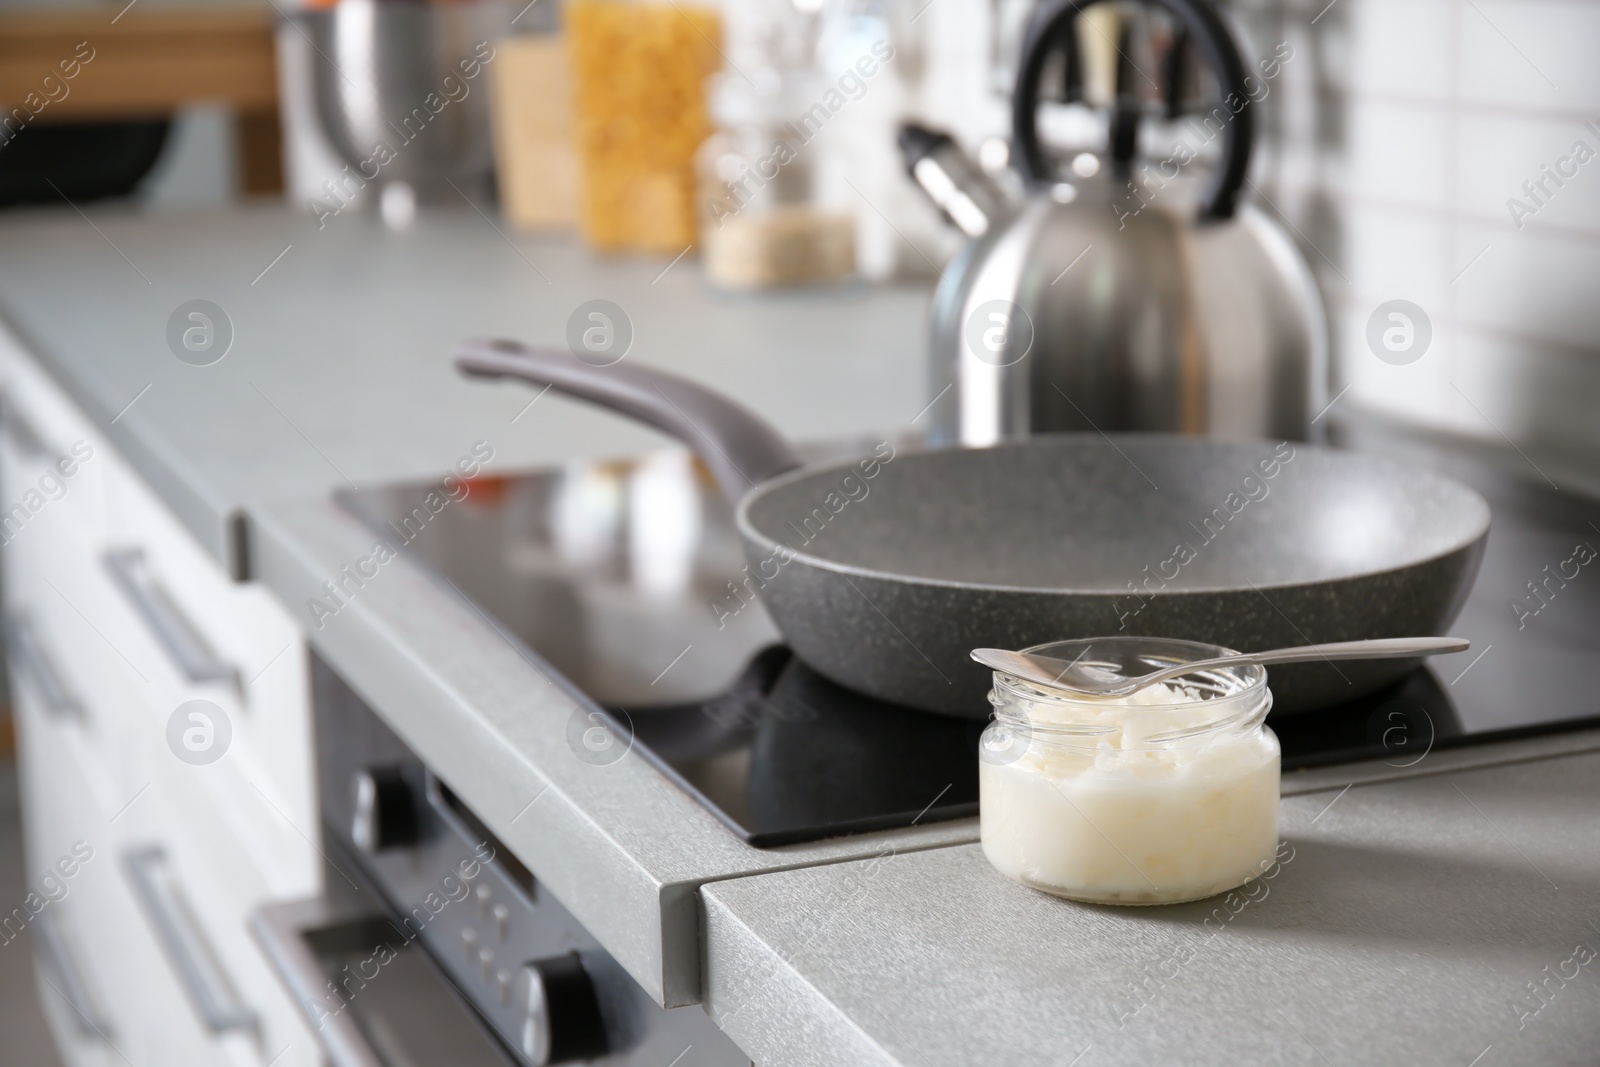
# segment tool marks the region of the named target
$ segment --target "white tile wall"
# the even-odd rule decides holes
[[[1434,320],[1432,341],[1421,359],[1406,365],[1393,365],[1371,357],[1349,361],[1337,389],[1352,386],[1344,402],[1357,395],[1366,406],[1395,416],[1419,418],[1434,422],[1448,421],[1461,400],[1451,385],[1459,339],[1452,323]],[[1354,298],[1335,302],[1329,309],[1329,320],[1336,337],[1349,337],[1363,344],[1366,324],[1379,300]]]
[[[1346,62],[1330,71],[1330,82],[1345,88],[1357,88],[1365,93],[1444,101],[1450,98],[1453,69],[1449,35],[1442,31],[1450,21],[1451,0],[1390,0],[1386,3],[1358,3],[1347,14]],[[1323,15],[1313,32],[1333,32],[1339,22]],[[1332,22],[1327,31],[1319,29],[1324,22]]]
[[[1551,428],[1591,425],[1596,421],[1596,398],[1600,396],[1600,362],[1591,350],[1551,345],[1475,331],[1467,336],[1457,352],[1452,373],[1460,389],[1477,405],[1498,430],[1518,441],[1535,441],[1552,438]],[[1514,374],[1505,373],[1508,365],[1517,368]]]
[[[1459,316],[1471,324],[1502,333],[1576,347],[1593,346],[1600,337],[1600,301],[1596,301],[1596,280],[1600,278],[1600,241],[1529,231],[1518,234],[1506,226],[1492,227],[1465,222],[1459,226],[1464,239],[1491,248],[1456,284]]]
[[[1590,0],[1334,0],[1242,0],[1231,5],[1253,40],[1289,38],[1305,55],[1285,67],[1285,84],[1263,115],[1273,137],[1259,181],[1314,246],[1306,253],[1329,298],[1336,356],[1334,390],[1353,382],[1349,396],[1357,402],[1463,432],[1600,453],[1600,156],[1600,4]],[[1379,303],[1394,298],[1412,299],[1427,311],[1435,330],[1432,350],[1406,368],[1384,365],[1365,346],[1364,322]],[[1506,202],[1581,141],[1597,155],[1518,228]]]
[[[1341,152],[1330,153],[1326,182],[1350,196],[1433,209],[1446,200],[1451,183],[1452,129],[1440,120],[1437,106],[1357,98],[1349,102],[1345,119],[1346,144]]]
[[[1334,274],[1331,281],[1340,285],[1335,295],[1345,298],[1362,296],[1371,307],[1390,299],[1408,299],[1428,310],[1446,304],[1451,250],[1451,224],[1434,213],[1353,200],[1342,211],[1342,249],[1338,252],[1322,245],[1349,283]],[[1333,269],[1312,254],[1313,269],[1320,265],[1327,274]]]
[[[1459,99],[1465,103],[1497,108],[1506,107],[1540,109],[1569,114],[1600,109],[1600,64],[1595,63],[1595,48],[1600,39],[1600,5],[1582,0],[1459,0],[1464,6],[1458,17],[1461,29]]]
[[[1459,162],[1453,174],[1455,204],[1461,212],[1497,222],[1511,222],[1507,201],[1513,196],[1537,210],[1535,216],[1522,216],[1523,229],[1555,229],[1561,232],[1585,231],[1600,238],[1600,134],[1573,118],[1470,112],[1459,117],[1457,147]],[[1542,166],[1554,169],[1563,158],[1572,158],[1574,146],[1582,142],[1596,157],[1579,166],[1575,158],[1563,169],[1578,169],[1576,177],[1561,177],[1564,186],[1547,185],[1553,193],[1542,206],[1529,199],[1522,184],[1540,178]]]

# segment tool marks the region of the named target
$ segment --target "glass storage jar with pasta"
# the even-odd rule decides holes
[[[684,252],[696,239],[694,156],[711,130],[706,103],[706,80],[721,67],[722,21],[717,7],[706,4],[660,0],[571,0],[560,9],[569,48],[572,79],[573,131],[579,166],[579,219],[581,232],[591,247],[606,251],[649,251],[671,256]]]
[[[1064,897],[1100,903],[1155,904],[1200,899],[1238,886],[1269,868],[1277,845],[1280,772],[1280,744],[1264,722],[1272,703],[1264,667],[1252,665],[1199,671],[1119,698],[1096,698],[1045,687],[996,671],[990,698],[996,713],[980,744],[980,827],[984,854],[999,871],[1034,888]],[[1041,645],[1026,651],[1099,667],[1118,677],[1133,677],[1175,664],[1229,654],[1216,646],[1170,639],[1115,637]]]

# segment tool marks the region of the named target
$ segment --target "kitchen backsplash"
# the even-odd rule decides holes
[[[1592,455],[1600,446],[1600,299],[1600,68],[1591,55],[1600,34],[1600,3],[1569,0],[1246,0],[1229,4],[1256,58],[1286,42],[1295,50],[1262,106],[1263,143],[1253,170],[1254,202],[1290,222],[1328,300],[1335,358],[1330,398],[1349,388],[1340,400],[1475,436]],[[945,1],[929,5],[917,21],[928,41],[930,76],[920,96],[924,115],[955,130],[970,146],[1007,128],[1005,108],[985,87],[993,6]]]
[[[1335,355],[1333,392],[1350,387],[1346,399],[1468,434],[1566,450],[1600,452],[1600,304],[1594,297],[1600,262],[1600,71],[1590,53],[1600,37],[1600,4],[1478,0],[1282,0],[1233,6],[1257,52],[1286,39],[1297,51],[1268,110],[1270,151],[1257,178],[1263,196],[1293,223],[1328,300]],[[1423,320],[1390,301],[1409,301],[1426,317],[1432,338],[1423,352]],[[1391,312],[1414,319],[1409,331]]]

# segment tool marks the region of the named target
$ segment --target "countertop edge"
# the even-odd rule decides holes
[[[702,893],[700,907],[707,948],[704,1008],[713,1021],[757,1062],[796,1067],[903,1067],[902,1062],[879,1045],[832,1002],[819,996],[816,990],[780,952],[776,951],[714,894]],[[773,1003],[775,1014],[784,1019],[783,1026],[772,1026],[742,1005],[728,1010],[721,1008],[724,993],[737,988],[747,991],[760,988],[762,1001]],[[711,964],[709,948],[713,943],[745,946],[743,966],[731,969]],[[815,1010],[807,1012],[796,1008],[809,997]]]
[[[1372,784],[1600,751],[1600,726],[1467,745],[1433,751],[1405,766],[1376,760],[1286,772],[1283,776],[1281,796],[1294,796],[1339,789],[1354,785]]]
[[[115,410],[81,380],[41,339],[30,334],[0,298],[0,331],[9,334],[16,347],[39,365],[155,493],[233,581],[248,581],[250,568],[244,509],[208,490],[199,473],[168,443],[140,432],[138,420],[123,422],[121,418],[139,397],[133,396],[121,411]]]

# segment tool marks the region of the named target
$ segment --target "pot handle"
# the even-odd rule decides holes
[[[1230,31],[1214,8],[1205,0],[1149,0],[1175,16],[1217,76],[1228,120],[1223,123],[1222,157],[1209,186],[1200,199],[1199,216],[1204,219],[1231,218],[1246,175],[1253,138],[1253,116],[1243,63]],[[1013,136],[1023,176],[1031,183],[1041,183],[1050,177],[1040,142],[1037,121],[1041,73],[1053,46],[1060,40],[1060,26],[1100,0],[1046,0],[1033,17],[1026,36],[1013,97]],[[1227,105],[1228,99],[1246,101],[1236,113]]]
[[[729,399],[675,375],[631,365],[596,366],[558,349],[526,347],[514,341],[473,339],[458,345],[452,354],[456,367],[466,375],[484,378],[518,378],[626,415],[665,433],[690,447],[707,465],[724,495],[735,504],[762,482],[803,465],[799,456],[777,431],[757,415]]]

